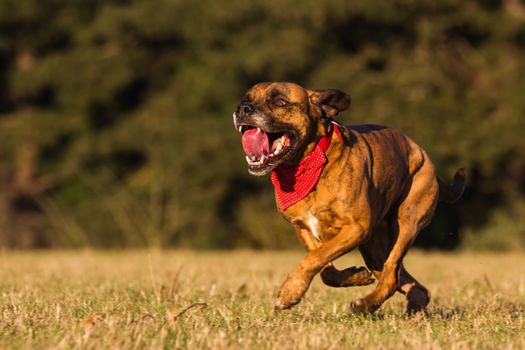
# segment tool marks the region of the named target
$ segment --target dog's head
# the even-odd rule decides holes
[[[345,93],[335,89],[319,90],[310,90],[293,83],[281,82],[274,82],[270,83],[259,83],[249,89],[233,114],[234,127],[242,133],[242,142],[248,164],[248,169],[251,174],[260,176],[267,174],[282,163],[300,160],[309,145],[316,142],[319,130],[318,126],[322,119],[329,119],[350,106],[350,97]]]

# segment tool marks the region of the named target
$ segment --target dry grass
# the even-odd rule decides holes
[[[427,285],[434,295],[428,315],[404,316],[404,297],[396,294],[374,317],[357,317],[349,314],[349,301],[367,292],[370,288],[333,289],[323,286],[317,277],[303,302],[292,310],[274,316],[272,309],[278,286],[303,254],[299,252],[210,252],[202,253],[178,251],[162,252],[57,252],[1,253],[0,258],[0,348],[146,348],[233,349],[238,348],[277,349],[418,348],[446,349],[495,348],[525,349],[524,311],[525,307],[525,254],[451,254],[411,252],[407,259],[407,267]],[[335,265],[362,264],[359,255],[350,255]]]

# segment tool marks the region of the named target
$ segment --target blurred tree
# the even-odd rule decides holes
[[[525,4],[521,1],[413,1],[371,2],[266,0],[240,1],[127,0],[101,1],[24,1],[4,0],[0,2],[0,186],[0,244],[9,247],[97,246],[106,247],[176,246],[210,248],[298,246],[293,233],[276,212],[269,180],[248,176],[238,135],[232,128],[230,115],[246,89],[258,81],[290,80],[312,87],[335,87],[351,93],[355,105],[340,118],[347,123],[381,123],[396,126],[413,138],[429,152],[443,178],[449,179],[458,166],[465,165],[470,183],[464,198],[455,206],[440,206],[434,224],[415,242],[427,247],[453,248],[462,242],[458,233],[467,232],[468,243],[491,234],[524,227],[525,163],[525,69]]]

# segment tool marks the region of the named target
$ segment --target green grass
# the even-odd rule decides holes
[[[158,349],[162,348],[267,349],[430,348],[435,349],[506,348],[525,349],[525,255],[516,253],[508,254],[471,253],[453,254],[410,251],[406,261],[407,268],[431,290],[433,297],[427,315],[404,316],[404,296],[395,294],[373,317],[351,316],[348,305],[351,300],[368,292],[372,287],[334,289],[323,286],[317,276],[303,301],[293,309],[274,315],[272,310],[275,296],[282,281],[303,256],[302,252],[195,252],[179,251],[157,252],[96,252],[90,251],[52,252],[4,252],[0,254],[0,348],[89,348]],[[336,266],[361,265],[362,259],[356,253],[336,262]]]

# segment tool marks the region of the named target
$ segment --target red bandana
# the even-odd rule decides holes
[[[298,165],[290,165],[282,164],[272,171],[271,180],[276,192],[279,209],[284,210],[306,197],[315,187],[327,161],[325,153],[330,145],[334,129],[335,127],[336,132],[341,140],[343,139],[339,128],[335,122],[334,123],[334,128],[330,128],[327,135],[321,138],[311,153],[300,161]]]

